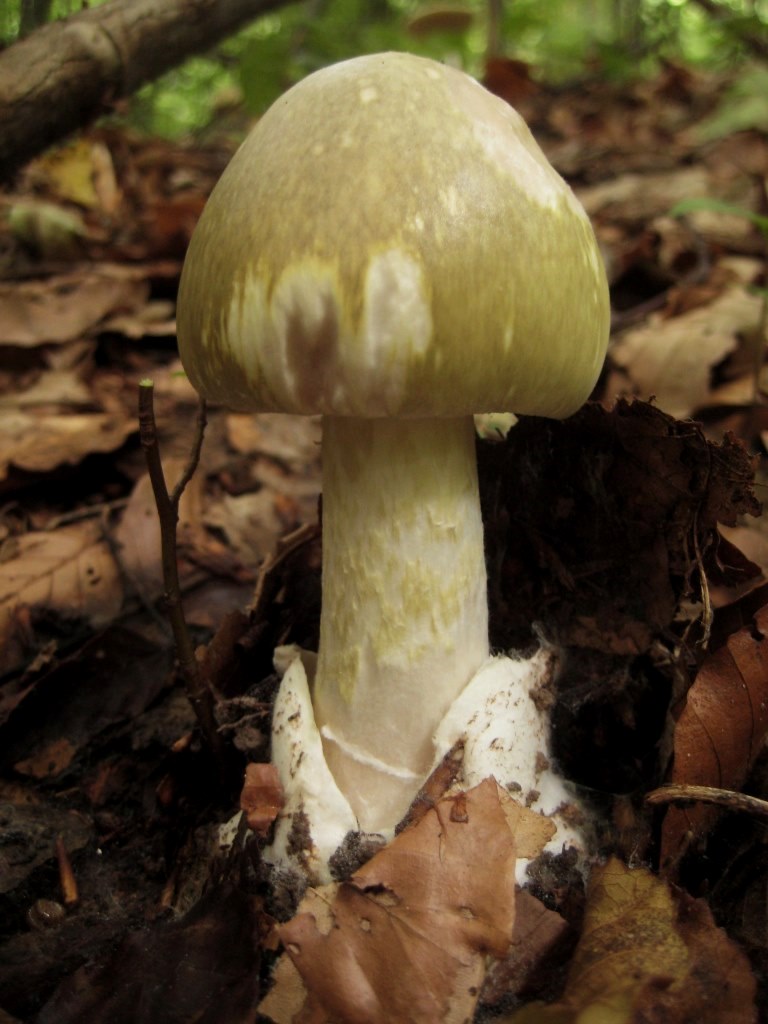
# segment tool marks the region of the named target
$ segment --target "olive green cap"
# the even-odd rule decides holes
[[[590,393],[602,365],[608,340],[609,304],[605,274],[592,228],[582,207],[545,158],[518,113],[461,71],[406,53],[387,53],[345,61],[310,75],[280,98],[255,126],[222,175],[193,234],[182,275],[178,303],[178,334],[182,361],[194,386],[208,398],[238,409],[352,416],[456,416],[495,410],[563,417],[576,410]]]

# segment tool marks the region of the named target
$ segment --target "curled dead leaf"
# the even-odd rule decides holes
[[[486,956],[504,957],[510,947],[515,916],[515,870],[519,843],[529,848],[548,841],[554,826],[540,834],[540,816],[524,808],[512,814],[510,808],[519,806],[491,778],[458,797],[445,797],[346,882],[309,891],[296,916],[279,930],[293,969],[282,965],[260,1010],[279,1024],[290,1021],[299,999],[298,974],[304,990],[303,1019],[381,1024],[407,1020],[418,1024],[457,1024],[472,1017],[486,969]]]
[[[594,870],[590,882],[583,931],[572,960],[562,1001],[552,1006],[531,1005],[505,1019],[505,1024],[577,1024],[581,1021],[600,1020],[601,1024],[635,1024],[639,1021],[663,1021],[667,1024],[724,1024],[756,1024],[755,981],[745,954],[716,926],[705,903],[673,891],[646,868],[630,869],[615,857]]]
[[[97,628],[110,622],[120,610],[123,594],[119,571],[108,545],[102,538],[99,523],[86,521],[51,532],[33,532],[16,539],[14,556],[0,564],[0,670],[9,671],[21,663],[25,647],[24,638],[19,635],[18,611],[23,608],[41,608],[50,610],[65,618],[83,618]]]
[[[284,796],[276,767],[270,763],[250,763],[246,766],[245,781],[240,797],[240,807],[245,813],[249,828],[262,835],[266,833],[284,805]]]
[[[768,736],[768,605],[756,612],[751,623],[733,633],[724,644],[704,661],[688,694],[675,728],[673,765],[668,780],[673,783],[716,787],[738,791],[744,783]],[[672,806],[667,810],[662,828],[661,861],[665,869],[672,872],[689,848],[707,835],[720,813],[715,806],[699,803],[689,807]]]
[[[102,264],[97,268],[55,277],[43,281],[15,282],[0,285],[0,321],[3,326],[3,344],[21,347],[33,347],[44,344],[69,342],[90,332],[107,316],[118,311],[141,309],[146,303],[149,289],[145,279],[146,271],[142,268],[130,268]]]
[[[707,400],[709,394],[711,369],[737,348],[740,333],[753,328],[759,321],[762,300],[742,285],[733,285],[711,303],[669,319],[653,318],[649,323],[623,333],[610,352],[613,361],[627,372],[641,398],[654,397],[660,408],[677,417],[688,417]]]
[[[4,440],[0,456],[0,480],[5,479],[11,466],[28,472],[43,473],[65,464],[74,465],[82,461],[88,454],[110,452],[120,447],[137,428],[136,421],[106,413],[33,414],[12,409],[0,410],[0,429]]]

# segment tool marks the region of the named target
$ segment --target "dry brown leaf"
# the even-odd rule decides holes
[[[755,525],[721,526],[720,531],[724,538],[732,545],[746,558],[760,567],[764,577],[768,579],[768,536],[767,525],[762,518]]]
[[[235,496],[224,493],[220,500],[213,502],[206,510],[204,519],[207,526],[217,528],[224,533],[230,547],[235,550],[246,565],[257,565],[274,549],[276,539],[284,532],[284,525],[276,511],[275,492],[267,488]]]
[[[21,347],[33,347],[44,344],[68,342],[92,331],[107,316],[120,310],[137,310],[144,306],[149,292],[145,269],[113,267],[106,263],[96,268],[42,280],[0,285],[0,343]]]
[[[579,199],[590,216],[613,222],[647,222],[657,216],[665,214],[677,203],[695,194],[704,195],[711,191],[710,179],[706,169],[699,165],[655,174],[626,173],[589,187],[579,189]]]
[[[379,1024],[407,1020],[416,1024],[456,1024],[471,1018],[485,971],[485,956],[504,957],[510,946],[515,914],[515,871],[518,836],[529,850],[541,817],[521,807],[514,831],[507,808],[515,802],[490,778],[466,793],[443,799],[345,883],[309,892],[296,917],[280,928],[280,936],[309,996],[300,1020]],[[281,978],[260,1008],[279,1024],[295,1019],[284,1007],[296,1005],[295,975],[283,967]],[[289,993],[278,991],[285,984]]]
[[[55,777],[68,768],[78,753],[78,749],[65,737],[54,740],[38,749],[29,757],[15,762],[14,769],[20,773],[40,779]]]
[[[605,1024],[638,1024],[642,1021],[657,1021],[666,1024],[756,1024],[755,983],[746,957],[714,923],[706,905],[683,894],[675,897],[666,885],[645,868],[632,870],[615,858],[592,871],[582,935],[572,960],[563,1000],[554,1006],[531,1005],[505,1019],[508,1024],[576,1024],[592,1020]]]
[[[167,300],[154,300],[131,312],[112,315],[100,325],[100,331],[116,333],[137,340],[147,337],[167,337],[175,335],[175,304]]]
[[[135,485],[120,522],[115,531],[115,539],[120,548],[120,561],[124,571],[147,599],[155,598],[163,589],[162,557],[158,511],[149,475],[145,473]],[[199,535],[202,528],[202,514],[204,477],[197,472],[186,486],[179,503],[178,536],[180,540],[192,537],[200,541],[200,550],[205,547],[204,538]],[[173,487],[185,468],[186,460],[170,458],[163,460],[163,469],[169,489]]]
[[[246,767],[245,780],[240,799],[240,808],[245,812],[249,828],[257,833],[265,834],[284,805],[284,796],[276,767],[270,763],[249,763]]]
[[[739,285],[734,285],[708,305],[666,320],[657,315],[641,327],[627,331],[617,339],[611,350],[611,359],[627,373],[640,397],[647,398],[654,396],[659,407],[671,415],[681,418],[689,416],[709,398],[711,368],[736,349],[739,333],[754,329],[759,321],[762,299]]]
[[[674,741],[674,760],[668,781],[679,784],[700,785],[739,791],[765,742],[768,731],[768,605],[755,614],[752,623],[732,634],[725,644],[707,658],[698,673],[676,725]],[[697,804],[690,807],[671,806],[667,811],[662,828],[661,862],[666,869],[673,870],[690,846],[704,838],[718,817],[719,811],[711,805]]]
[[[567,922],[555,911],[549,909],[525,888],[517,893],[515,920],[511,947],[506,959],[492,962],[481,995],[481,1005],[490,1007],[503,1006],[512,997],[520,997],[532,986],[552,985],[553,995],[558,991],[552,984],[554,971],[565,963],[575,938]]]
[[[111,452],[120,447],[137,428],[136,420],[120,418],[108,413],[33,414],[14,409],[2,409],[0,413],[0,434],[3,439],[0,448],[0,480],[5,479],[11,466],[30,472],[46,472],[63,464],[76,465],[89,454]]]
[[[0,409],[25,409],[30,407],[43,405],[59,407],[88,406],[93,400],[91,392],[82,379],[82,375],[78,371],[71,369],[50,369],[42,373],[32,386],[21,392],[0,396]]]
[[[12,549],[13,555],[0,564],[0,671],[8,671],[18,665],[23,645],[18,641],[16,617],[21,608],[48,609],[67,619],[84,618],[97,628],[110,622],[119,611],[122,603],[122,586],[118,569],[107,543],[101,539],[101,531],[98,523],[87,521],[51,532],[33,532],[16,539]]]
[[[302,465],[318,461],[321,436],[320,417],[231,414],[226,417],[227,440],[233,449],[243,454],[257,454],[266,455],[290,465]]]
[[[35,1015],[40,1024],[82,1024],[86,1021],[131,1024],[144,1020],[230,1024],[245,1024],[256,1020],[254,1006],[258,998],[262,937],[269,923],[258,898],[226,882],[210,885],[202,898],[183,916],[160,921],[154,928],[125,932],[125,925],[74,974],[48,996],[45,1004]]]
[[[120,195],[110,152],[103,143],[83,137],[50,150],[29,166],[27,173],[36,185],[42,185],[61,199],[72,202],[89,209],[101,208],[106,213],[114,213],[119,203]]]

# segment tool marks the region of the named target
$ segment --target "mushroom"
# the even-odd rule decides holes
[[[609,307],[606,278],[591,225],[579,202],[548,162],[517,112],[459,70],[403,52],[354,58],[316,72],[289,90],[257,123],[217,183],[193,236],[183,270],[178,301],[178,337],[183,364],[195,388],[210,399],[241,410],[323,415],[323,551],[320,644],[310,692],[302,680],[307,662],[293,661],[278,701],[274,741],[291,812],[304,809],[319,835],[325,812],[339,821],[323,857],[349,826],[390,835],[431,768],[456,729],[441,727],[457,699],[463,715],[471,682],[498,664],[489,651],[486,577],[472,414],[494,411],[566,417],[584,403],[596,381],[608,343]]]

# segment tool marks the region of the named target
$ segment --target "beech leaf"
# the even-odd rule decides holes
[[[440,801],[353,876],[350,881],[309,891],[296,916],[278,930],[296,972],[283,966],[260,1010],[279,1024],[292,1020],[297,1000],[297,971],[307,994],[300,1019],[372,1024],[404,1020],[417,1024],[440,1024],[471,1019],[486,969],[486,956],[503,957],[510,948],[515,915],[515,869],[519,845],[540,847],[552,836],[553,827],[538,815],[521,807],[516,817],[508,812],[516,802],[490,778],[471,790]]]
[[[757,1017],[754,1003],[756,986],[745,954],[715,925],[705,902],[674,892],[646,868],[630,869],[615,857],[592,872],[582,934],[572,959],[563,999],[554,1006],[530,1005],[505,1019],[506,1024],[580,1024],[589,1020],[606,1024],[637,1024],[641,1021],[662,1021],[666,1024],[724,1024],[755,1024]]]
[[[0,671],[10,671],[22,660],[15,637],[17,630],[17,614],[21,608],[46,608],[65,618],[84,618],[95,628],[107,625],[120,610],[123,594],[119,571],[108,545],[102,538],[99,523],[87,521],[51,532],[31,532],[14,541],[13,556],[0,564],[0,646],[3,652],[0,662]]]
[[[739,791],[763,747],[768,731],[768,605],[756,612],[751,623],[731,634],[725,643],[704,661],[690,689],[675,729],[673,766],[667,781],[671,783],[706,786]],[[661,863],[668,870],[672,870],[692,844],[706,836],[721,812],[708,804],[695,804],[689,807],[673,806],[667,810],[662,828]]]

